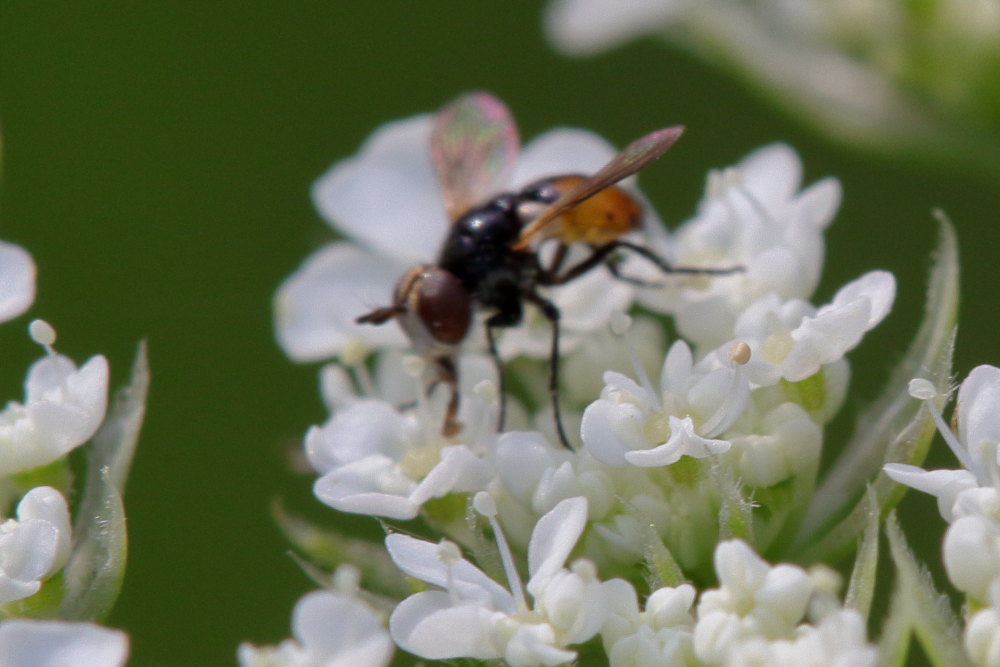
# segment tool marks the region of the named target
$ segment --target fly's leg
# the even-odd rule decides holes
[[[616,240],[595,248],[591,255],[563,273],[543,272],[539,282],[548,285],[559,285],[570,281],[586,273],[599,264],[607,265],[613,276],[626,282],[643,286],[659,286],[658,284],[627,277],[619,274],[616,267],[609,261],[611,254],[619,250],[628,250],[636,253],[652,263],[665,273],[692,275],[727,275],[745,270],[743,266],[723,267],[694,267],[674,266],[648,248],[626,241]]]
[[[567,449],[574,451],[566,435],[561,416],[558,381],[559,377],[558,367],[559,357],[559,325],[560,313],[557,307],[550,301],[533,292],[525,295],[526,300],[536,305],[542,313],[550,322],[552,333],[550,356],[549,381],[549,392],[553,408],[555,425],[560,442]]]
[[[457,383],[458,378],[456,366],[453,359],[449,357],[437,357],[435,361],[438,374],[438,380],[447,385],[450,392],[450,395],[442,425],[442,434],[449,437],[456,435],[462,430],[462,423],[456,419],[459,407],[459,393]]]
[[[490,325],[488,320],[485,327],[489,351],[496,370],[499,399],[497,422],[497,432],[503,432],[505,423],[506,408],[505,376],[503,364],[496,345],[495,333],[494,331],[495,327]]]

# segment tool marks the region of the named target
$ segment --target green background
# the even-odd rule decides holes
[[[108,623],[130,632],[134,665],[231,663],[238,641],[272,642],[288,635],[290,607],[311,585],[286,554],[286,544],[268,515],[273,499],[329,517],[309,496],[310,477],[288,472],[284,452],[296,448],[307,427],[326,418],[317,393],[315,368],[291,365],[273,343],[270,300],[275,287],[308,253],[332,237],[312,208],[307,188],[334,161],[349,154],[381,122],[433,109],[465,89],[489,89],[509,103],[526,138],[558,124],[593,129],[620,145],[656,127],[683,122],[689,131],[669,155],[641,177],[664,220],[678,222],[693,213],[708,168],[729,165],[757,146],[779,139],[793,143],[804,159],[807,182],[831,174],[841,177],[845,204],[828,234],[828,258],[818,304],[840,285],[874,267],[893,270],[900,282],[894,314],[853,355],[857,379],[849,407],[872,395],[917,325],[936,228],[929,211],[940,206],[955,219],[963,249],[964,315],[957,356],[961,376],[978,363],[998,362],[995,285],[1000,191],[987,176],[959,172],[957,165],[899,160],[842,147],[790,120],[725,76],[647,39],[592,59],[568,60],[552,53],[543,41],[537,3],[407,2],[52,2],[0,0],[0,114],[4,143],[0,238],[26,246],[39,266],[39,296],[29,315],[0,328],[0,397],[20,400],[23,372],[39,352],[24,333],[29,317],[47,318],[59,332],[58,350],[80,361],[97,352],[110,357],[115,385],[124,380],[137,340],[148,339],[153,378],[147,421],[126,495],[131,552],[123,595]],[[908,502],[938,518],[933,504],[910,495]]]

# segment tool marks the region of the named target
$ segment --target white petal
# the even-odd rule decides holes
[[[24,580],[12,578],[0,573],[0,604],[23,599],[32,596],[40,590],[42,582],[36,579],[28,580]]]
[[[611,279],[605,270],[595,270],[559,288],[553,295],[553,300],[560,311],[560,325],[568,332],[594,332],[608,325],[614,313],[627,311],[631,305],[634,288],[625,282]]]
[[[889,313],[895,297],[896,289],[896,283],[893,274],[886,271],[871,271],[841,288],[837,293],[829,306],[820,309],[816,316],[821,316],[827,308],[835,308],[862,299],[867,299],[870,304],[870,311],[869,318],[866,324],[866,330],[873,328]]]
[[[12,532],[0,532],[0,576],[26,582],[40,579],[50,572],[55,557],[59,538],[57,529],[47,521],[35,519],[18,522]]]
[[[790,630],[801,621],[812,593],[812,586],[808,574],[799,567],[785,564],[777,564],[769,570],[765,579],[756,593],[755,600],[759,607],[758,614],[776,633]]]
[[[426,582],[443,588],[452,587],[452,591],[464,602],[472,602],[506,614],[513,614],[515,610],[513,598],[510,593],[469,562],[463,559],[449,566],[444,564],[439,556],[439,545],[400,534],[395,533],[388,535],[385,542],[388,553],[399,568],[409,575]]]
[[[302,362],[319,360],[337,355],[347,344],[357,341],[373,347],[406,345],[406,338],[393,321],[380,326],[355,324],[356,318],[376,308],[390,304],[395,283],[405,270],[404,265],[387,260],[348,243],[335,243],[328,245],[311,255],[278,289],[274,301],[276,335],[281,346],[292,359]]]
[[[431,469],[410,496],[411,502],[420,505],[432,498],[439,498],[454,492],[469,492],[483,489],[492,477],[491,466],[466,446],[462,445],[442,448],[440,462]]]
[[[818,230],[822,230],[831,222],[840,205],[842,197],[842,188],[838,178],[828,177],[817,182],[802,191],[795,199],[795,217],[801,220],[803,224]]]
[[[35,294],[35,277],[36,271],[34,263],[29,253],[18,246],[0,241],[0,323],[14,318],[23,313],[32,304]]]
[[[58,536],[58,542],[55,552],[55,558],[50,568],[50,573],[58,570],[65,563],[69,556],[72,543],[69,510],[65,499],[60,492],[53,488],[45,486],[32,489],[20,501],[17,508],[17,516],[20,521],[35,519],[47,522],[57,530]]]
[[[453,606],[449,594],[438,591],[429,591],[412,595],[397,606],[390,618],[390,633],[398,645],[406,651],[427,659],[441,659],[463,657],[485,660],[501,657],[501,652],[491,641],[490,631],[496,614],[489,609],[473,604]]]
[[[373,455],[336,468],[315,481],[313,491],[319,500],[339,511],[398,519],[413,519],[421,508],[408,498],[417,483],[399,471],[396,462],[384,456]]]
[[[703,438],[695,432],[693,422],[690,417],[681,418],[671,415],[669,421],[671,435],[667,442],[662,445],[648,449],[630,451],[625,453],[625,458],[630,464],[640,467],[656,467],[670,465],[686,455],[695,458],[704,458],[712,454],[722,453],[730,449],[731,445],[728,441]]]
[[[940,470],[926,471],[913,465],[897,463],[888,463],[883,468],[884,472],[892,479],[897,482],[937,497],[939,509],[943,518],[950,521],[953,515],[953,508],[957,495],[965,490],[974,488],[978,486],[974,473],[964,470]]]
[[[0,655],[5,665],[22,665],[34,667],[117,667],[125,664],[128,653],[128,639],[124,632],[109,629],[88,623],[10,619],[0,623]]]
[[[577,656],[575,652],[559,648],[560,643],[556,638],[554,629],[548,623],[520,624],[507,644],[504,653],[504,661],[512,667],[534,667],[538,665],[555,666],[570,662]]]
[[[960,590],[978,600],[986,600],[990,585],[1000,573],[1000,532],[995,524],[990,520],[980,516],[962,516],[948,527],[942,547],[944,565],[951,581]]]
[[[575,546],[586,524],[587,516],[587,500],[583,496],[566,499],[557,504],[552,510],[540,518],[535,527],[528,548],[528,567],[531,578],[528,585],[530,590],[533,582],[546,580],[562,567],[569,554]]]
[[[339,466],[366,458],[373,455],[382,455],[396,461],[402,456],[405,439],[405,420],[392,405],[376,399],[361,399],[337,412],[331,420],[321,428],[314,427],[307,433],[305,447],[310,464],[320,473],[325,473]]]
[[[584,411],[581,426],[581,437],[588,453],[598,461],[611,467],[622,467],[627,466],[626,453],[632,450],[645,449],[649,444],[642,431],[645,420],[644,415],[638,407],[629,403],[614,404],[610,401],[601,399],[590,404]]]
[[[714,565],[720,584],[726,588],[742,594],[751,593],[761,586],[771,567],[761,558],[745,543],[739,540],[728,540],[718,544],[714,554]]]
[[[842,358],[845,353],[857,345],[866,330],[866,325],[870,318],[870,304],[867,299],[862,298],[842,305],[836,308],[827,308],[815,317],[805,319],[801,325],[791,333],[795,343],[781,365],[783,378],[793,382],[803,380],[816,373],[822,365],[832,363]]]
[[[447,220],[438,182],[430,158],[430,135],[432,120],[431,115],[421,115],[384,125],[376,130],[354,157],[338,162],[313,185],[313,198],[317,209],[333,226],[378,253],[407,264],[427,263],[433,259],[446,231]]]
[[[685,341],[679,340],[672,344],[665,358],[661,373],[660,382],[661,388],[664,392],[685,393],[692,372],[693,362],[693,355],[690,348]]]
[[[972,455],[977,458],[982,458],[978,450],[981,443],[991,443],[994,449],[1000,441],[1000,369],[992,366],[982,365],[973,369],[962,384],[958,396],[958,416],[959,440],[968,447]],[[982,461],[996,468],[998,461]]]
[[[509,431],[502,434],[497,444],[496,457],[496,464],[498,475],[507,490],[514,498],[523,503],[529,502],[545,470],[554,464],[554,457],[552,451],[541,434],[534,432]]]
[[[358,398],[351,376],[344,367],[336,363],[330,363],[323,366],[320,371],[320,385],[322,398],[327,409],[332,413]]]
[[[775,143],[756,149],[745,157],[738,165],[743,178],[743,186],[754,195],[760,204],[773,213],[793,196],[801,183],[802,166],[799,156],[791,146],[781,143]]]
[[[11,474],[45,465],[62,457],[89,439],[103,421],[107,398],[108,366],[105,357],[95,356],[79,370],[65,357],[44,358],[32,365],[26,380],[26,407],[12,402],[0,416],[0,474]]]

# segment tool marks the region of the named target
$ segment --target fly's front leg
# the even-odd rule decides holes
[[[505,376],[503,364],[498,351],[495,338],[494,327],[487,321],[485,329],[490,354],[495,366],[499,397],[499,401],[497,421],[497,432],[503,432],[505,423],[506,407]]]
[[[495,333],[496,329],[514,326],[522,320],[522,308],[515,292],[511,292],[508,297],[498,304],[498,310],[485,321],[485,327],[488,346],[496,371],[499,399],[497,426],[497,431],[502,432],[504,428],[506,411],[506,386],[504,366],[497,347]]]
[[[447,385],[450,395],[442,425],[442,434],[449,437],[456,435],[462,430],[462,424],[457,418],[459,406],[458,376],[454,360],[450,357],[437,357],[435,361],[439,381]]]
[[[550,301],[533,292],[525,295],[526,300],[536,305],[550,322],[552,333],[550,356],[549,383],[548,388],[554,412],[554,420],[558,436],[562,445],[572,451],[573,449],[569,442],[565,432],[561,416],[558,381],[559,377],[558,367],[559,357],[559,325],[560,313],[557,307]]]

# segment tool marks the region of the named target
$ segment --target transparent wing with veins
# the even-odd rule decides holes
[[[644,136],[630,144],[594,175],[582,181],[541,212],[531,223],[524,227],[513,249],[525,250],[533,238],[543,233],[549,225],[564,212],[592,196],[640,170],[668,150],[684,131],[683,126],[675,126],[656,131]]]
[[[436,114],[431,137],[431,155],[440,183],[448,217],[452,222],[488,197],[497,193],[507,185],[519,150],[519,140],[516,125],[505,105],[498,99],[486,93],[476,92],[463,95],[447,105]]]

